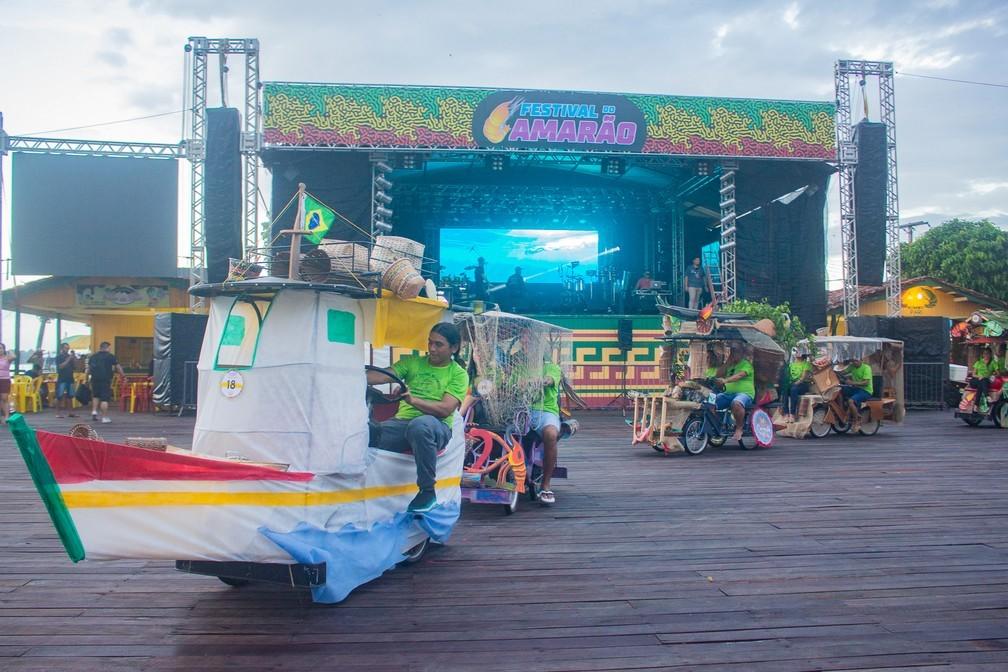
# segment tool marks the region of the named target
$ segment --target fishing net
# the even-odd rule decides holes
[[[551,324],[499,311],[491,311],[476,315],[466,315],[460,321],[464,339],[465,355],[469,362],[473,391],[481,399],[481,412],[485,423],[497,427],[508,427],[521,433],[527,430],[528,410],[543,399],[545,391],[543,380],[552,365],[558,367],[563,378],[569,375],[571,356],[571,331]]]

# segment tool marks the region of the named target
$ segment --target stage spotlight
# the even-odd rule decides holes
[[[422,156],[414,153],[398,154],[399,161],[398,163],[400,168],[407,170],[417,170],[422,169],[423,165]]]
[[[387,164],[382,161],[376,161],[374,167],[379,171],[385,173],[392,172],[393,168]]]
[[[710,170],[709,165],[706,161],[698,161],[696,165],[696,171],[698,176],[705,176],[709,175]]]
[[[388,190],[392,188],[393,183],[388,180],[383,176],[379,175],[374,179],[374,184],[382,190]]]
[[[601,164],[601,170],[602,174],[610,176],[620,176],[624,174],[625,170],[625,159],[614,157],[603,157]]]
[[[381,206],[377,206],[374,210],[376,215],[385,219],[389,219],[393,216],[393,211],[388,209]]]
[[[388,195],[383,191],[378,191],[375,195],[375,200],[385,205],[389,205],[392,201],[392,197]]]
[[[385,222],[380,220],[376,220],[373,227],[375,231],[386,233],[391,232],[393,227],[389,224]]]
[[[486,165],[493,171],[503,171],[508,163],[509,157],[504,154],[492,154],[486,158]]]

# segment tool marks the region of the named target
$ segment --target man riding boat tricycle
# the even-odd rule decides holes
[[[458,409],[466,391],[466,371],[450,360],[461,345],[448,305],[432,298],[416,298],[424,280],[406,257],[375,268],[376,258],[364,244],[363,270],[341,267],[323,281],[304,281],[298,265],[304,256],[286,254],[319,219],[300,205],[290,248],[272,248],[270,266],[286,266],[281,275],[197,285],[190,292],[209,300],[209,314],[198,366],[198,405],[191,449],[139,447],[100,440],[91,429],[89,439],[33,430],[20,415],[12,417],[10,427],[38,491],[71,559],[173,559],[181,571],[217,576],[232,586],[258,579],[311,588],[316,602],[336,602],[398,563],[418,560],[431,541],[445,542],[459,516],[461,472],[465,450],[464,423]],[[390,380],[400,386],[391,400],[401,402],[397,419],[379,425],[373,411],[383,394],[368,388]],[[377,349],[393,347],[429,353],[404,359],[385,370],[364,371]]]
[[[688,349],[688,363],[685,367],[671,366],[669,373],[672,386],[667,393],[647,396],[634,395],[634,443],[648,443],[657,450],[667,453],[682,450],[691,455],[701,454],[708,445],[719,446],[730,440],[745,449],[773,444],[774,428],[766,409],[776,402],[776,383],[784,358],[784,351],[764,330],[767,326],[755,323],[741,314],[713,313],[706,318],[714,321],[708,326],[698,322],[699,330],[690,323],[672,320],[688,310],[660,304],[659,308],[666,314],[666,324],[676,324],[679,330],[667,329],[662,341],[668,357],[677,362],[679,350]]]
[[[810,434],[817,438],[825,437],[831,430],[839,434],[856,433],[871,435],[877,433],[883,421],[902,422],[905,412],[903,398],[903,342],[891,339],[842,336],[827,336],[799,341],[794,354],[811,360],[811,382],[802,388],[806,393],[800,395],[793,422],[787,422],[783,434],[797,438]]]
[[[1008,348],[1008,314],[997,311],[978,311],[967,320],[957,324],[952,328],[953,348],[953,361],[963,362],[966,366],[950,366],[950,379],[962,388],[961,394],[955,416],[971,426],[977,426],[988,419],[997,427],[1008,428],[1008,401],[1004,389],[1008,381],[1008,360],[1005,355]]]
[[[564,369],[570,365],[571,330],[527,317],[494,310],[476,314],[462,314],[458,323],[463,335],[463,348],[468,357],[473,389],[462,408],[467,422],[466,432],[467,444],[462,486],[462,500],[477,504],[502,504],[506,513],[515,512],[521,492],[546,507],[556,502],[551,481],[566,478],[566,468],[557,465],[559,440],[574,435],[578,424],[562,406],[566,390]]]

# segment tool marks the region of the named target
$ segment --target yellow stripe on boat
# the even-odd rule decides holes
[[[298,507],[334,505],[416,493],[417,487],[414,483],[400,485],[378,486],[349,490],[305,492],[223,492],[149,491],[132,492],[126,491],[64,491],[62,495],[66,506],[72,508],[149,507],[193,506],[243,506]],[[459,487],[460,476],[437,479],[436,488]]]

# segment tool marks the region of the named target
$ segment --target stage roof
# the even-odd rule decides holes
[[[834,122],[835,106],[832,102],[794,101],[538,90],[266,82],[264,86],[263,131],[266,149],[339,150],[362,148],[385,150],[486,150],[626,154],[661,156],[762,158],[831,161],[836,159]]]

